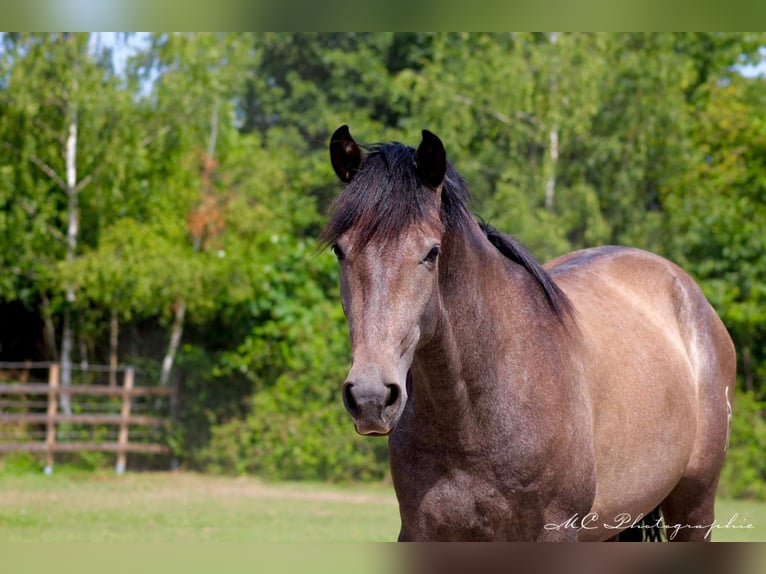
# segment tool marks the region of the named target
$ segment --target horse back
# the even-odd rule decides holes
[[[548,272],[572,301],[581,326],[587,327],[591,324],[599,327],[620,326],[624,333],[617,341],[624,340],[636,350],[653,347],[653,341],[642,340],[621,327],[631,327],[631,321],[639,321],[633,327],[648,331],[661,331],[665,338],[655,343],[671,343],[672,349],[684,352],[696,379],[703,379],[706,371],[715,371],[733,378],[736,358],[733,343],[722,322],[700,288],[686,272],[670,261],[652,253],[634,248],[607,246],[576,251],[553,260],[545,265]]]

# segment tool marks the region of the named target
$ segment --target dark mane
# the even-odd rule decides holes
[[[373,237],[388,240],[394,239],[412,224],[428,217],[428,207],[434,200],[434,191],[420,181],[416,172],[414,148],[395,142],[384,144],[373,144],[365,147],[366,154],[360,168],[335,202],[330,219],[319,240],[325,246],[333,244],[346,231],[353,226],[361,231],[355,240],[363,248]],[[472,218],[467,206],[469,199],[467,188],[460,175],[448,163],[441,199],[441,223],[448,230],[458,229]]]
[[[522,266],[531,274],[543,291],[550,307],[560,319],[571,318],[574,313],[572,303],[566,295],[553,280],[543,267],[538,263],[532,254],[515,239],[500,232],[483,221],[480,226],[490,242],[507,258]]]
[[[420,181],[416,172],[415,149],[396,142],[385,144],[375,144],[365,147],[366,154],[358,171],[336,200],[328,223],[319,240],[324,247],[335,243],[341,235],[353,226],[360,231],[354,240],[361,249],[375,237],[384,241],[394,239],[411,225],[429,217],[428,205],[434,201],[434,191]],[[572,306],[569,300],[534,257],[514,239],[499,232],[483,222],[481,228],[491,243],[507,258],[525,268],[540,286],[552,311],[562,320],[572,315]],[[470,196],[464,180],[448,162],[441,198],[441,221],[434,223],[443,225],[447,233],[458,233],[474,220],[468,207]]]

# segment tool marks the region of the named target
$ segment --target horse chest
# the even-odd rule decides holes
[[[514,482],[512,470],[502,473],[485,461],[469,469],[443,457],[420,456],[408,466],[392,452],[392,473],[399,503],[402,522],[401,540],[502,540],[530,538],[539,527],[542,519],[538,495],[534,485],[520,485]]]
[[[497,539],[499,534],[503,531],[510,515],[510,501],[497,487],[461,471],[453,471],[440,476],[431,484],[423,484],[421,489],[410,490],[400,497],[400,509],[402,516],[404,534],[416,540],[488,540]]]

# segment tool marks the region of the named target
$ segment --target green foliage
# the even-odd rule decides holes
[[[140,363],[148,380],[155,380],[180,307],[186,310],[174,378],[179,391],[178,423],[170,442],[183,465],[229,473],[334,480],[381,477],[386,473],[386,441],[357,438],[338,395],[350,361],[346,325],[338,302],[336,265],[328,254],[317,253],[315,241],[337,188],[326,150],[328,134],[345,122],[360,141],[417,141],[419,130],[428,128],[443,137],[450,159],[465,177],[474,197],[473,210],[494,226],[517,236],[543,260],[577,248],[606,243],[631,244],[668,256],[693,274],[726,324],[739,351],[739,387],[753,394],[738,395],[730,459],[721,487],[732,496],[763,496],[763,470],[754,453],[765,444],[756,400],[766,398],[766,120],[766,81],[742,76],[736,66],[761,61],[765,34],[415,33],[150,34],[119,75],[110,64],[111,52],[89,34],[5,34],[0,62],[0,302],[23,302],[56,337],[69,313],[81,349],[89,350],[91,362],[106,362],[111,324],[119,322],[119,361]],[[74,253],[67,257],[67,195],[51,172],[63,174],[62,143],[74,118],[78,124],[79,239]],[[66,286],[74,289],[75,301],[66,300]],[[28,348],[47,348],[36,340]]]
[[[107,52],[88,48],[90,34],[5,34],[0,70],[4,86],[0,94],[0,167],[2,216],[0,220],[0,263],[5,271],[0,286],[0,296],[8,300],[18,299],[33,305],[41,292],[48,293],[57,307],[62,305],[63,284],[56,275],[57,263],[65,258],[67,216],[66,169],[63,150],[69,127],[76,122],[78,134],[78,177],[75,183],[79,200],[78,216],[83,244],[94,245],[98,242],[98,230],[114,222],[125,202],[126,162],[132,157],[142,133],[127,121],[132,105],[129,88],[112,72]]]
[[[267,478],[344,481],[355,480],[379,480],[387,475],[387,447],[385,439],[372,440],[355,435],[350,420],[341,405],[330,405],[313,402],[303,403],[304,412],[295,412],[294,406],[274,404],[273,395],[281,390],[277,386],[271,394],[261,393],[256,396],[252,411],[244,420],[236,419],[215,427],[209,445],[201,455],[201,462],[212,472],[243,474],[250,473]]]
[[[763,448],[766,443],[766,422],[763,417],[766,412],[766,404],[755,399],[752,393],[739,393],[735,398],[730,441],[725,465],[722,473],[718,492],[721,496],[729,498],[750,498],[766,500],[766,459],[763,455]]]
[[[386,473],[386,441],[370,441],[354,435],[353,426],[340,401],[340,386],[350,363],[345,321],[338,305],[326,297],[327,290],[336,295],[337,273],[333,258],[327,253],[318,254],[304,242],[298,241],[281,246],[285,251],[261,268],[255,298],[246,305],[251,314],[252,328],[236,351],[223,354],[216,372],[222,381],[228,380],[234,372],[249,379],[254,390],[247,414],[226,419],[212,428],[209,446],[201,454],[198,463],[221,472],[253,473],[274,478],[342,480],[380,478]],[[303,275],[296,275],[295,269],[304,269]]]
[[[40,472],[41,466],[39,461],[35,455],[31,453],[19,452],[14,452],[4,455],[0,461],[0,475],[5,476],[20,476],[36,472]]]
[[[720,85],[708,86],[700,90],[708,104],[699,114],[694,137],[696,160],[677,182],[677,188],[667,191],[668,219],[671,226],[672,256],[698,278],[707,296],[726,324],[738,349],[741,367],[740,372],[746,389],[763,399],[766,368],[763,340],[766,335],[766,248],[763,231],[766,226],[766,160],[766,125],[758,111],[766,104],[766,95],[760,86],[736,77]]]

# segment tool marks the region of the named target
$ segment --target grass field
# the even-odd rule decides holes
[[[299,483],[268,484],[251,478],[210,477],[188,473],[129,473],[123,476],[104,473],[60,473],[49,476],[34,474],[18,476],[0,476],[0,541],[75,542],[307,542],[394,541],[398,533],[399,523],[397,506],[391,487],[386,485],[336,486]],[[766,541],[766,504],[743,501],[721,501],[717,504],[717,522],[721,524],[752,525],[749,529],[724,528],[713,531],[713,539],[720,541]]]
[[[398,509],[390,487],[381,485],[340,487],[300,483],[271,485],[249,478],[212,477],[188,473],[131,473],[121,476],[105,473],[0,476],[0,541],[162,542],[177,541],[255,542],[336,541],[394,541],[398,533]]]

